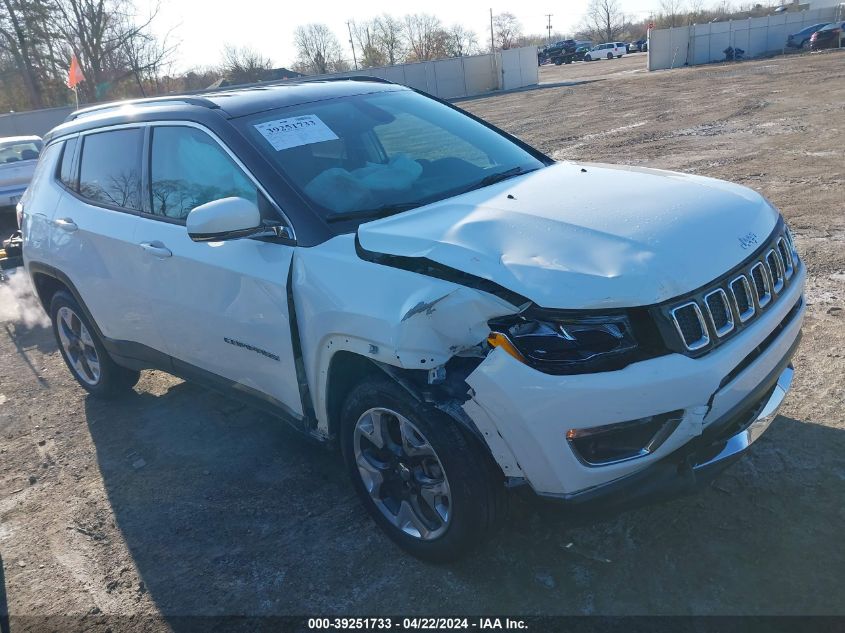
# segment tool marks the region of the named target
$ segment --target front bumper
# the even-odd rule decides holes
[[[659,487],[684,489],[736,460],[769,422],[756,417],[768,418],[788,388],[791,369],[787,368],[798,344],[805,310],[802,298],[806,272],[802,263],[792,284],[768,311],[739,335],[698,359],[674,353],[637,363],[618,371],[555,377],[529,368],[497,347],[467,378],[473,397],[463,405],[464,411],[474,422],[507,478],[525,480],[537,494],[578,503],[611,495],[615,487],[623,487],[628,497],[641,495],[632,489],[640,485],[643,495],[662,481],[673,482]],[[682,409],[683,417],[675,430],[654,452],[622,462],[597,466],[582,463],[565,440],[566,429],[608,425]]]

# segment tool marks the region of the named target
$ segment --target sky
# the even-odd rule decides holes
[[[409,13],[426,12],[437,16],[447,26],[458,23],[475,31],[482,46],[488,43],[490,35],[489,12],[491,8],[494,14],[509,11],[520,20],[524,33],[545,33],[548,18],[544,15],[551,12],[553,32],[570,33],[581,21],[589,0],[513,0],[509,3],[498,0],[427,0],[416,2],[397,0],[348,0],[342,3],[335,0],[236,0],[232,3],[210,0],[135,0],[139,15],[146,15],[158,4],[160,9],[153,23],[153,31],[161,37],[167,35],[169,42],[179,44],[174,59],[176,72],[219,63],[224,45],[248,46],[270,58],[275,66],[289,66],[297,59],[293,41],[293,30],[299,25],[315,22],[327,24],[338,38],[348,59],[352,59],[346,22],[352,20],[363,21],[387,12],[399,17]],[[640,18],[659,8],[659,0],[618,0],[625,14]]]

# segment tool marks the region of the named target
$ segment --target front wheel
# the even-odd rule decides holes
[[[352,390],[344,404],[341,423],[341,445],[346,466],[356,491],[370,515],[389,537],[401,547],[418,558],[435,562],[444,562],[462,557],[492,531],[504,513],[505,492],[501,474],[475,439],[470,437],[449,417],[437,410],[410,401],[407,392],[388,379],[375,378],[367,380]]]
[[[140,376],[139,372],[118,366],[109,356],[95,330],[74,298],[67,291],[57,291],[51,301],[50,312],[54,333],[62,356],[75,379],[86,390],[96,396],[107,398],[113,397],[129,391],[137,382]]]
[[[614,56],[613,57],[613,53],[608,53],[607,55],[607,59],[610,60],[612,60]]]
[[[584,61],[588,62],[592,61],[592,59],[590,55],[585,55],[584,60]]]

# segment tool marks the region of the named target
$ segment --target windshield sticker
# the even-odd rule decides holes
[[[303,115],[295,117],[275,120],[253,125],[258,131],[271,145],[277,151],[336,139],[340,138],[316,115]]]

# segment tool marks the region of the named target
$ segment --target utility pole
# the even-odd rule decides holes
[[[548,23],[547,28],[548,33],[547,44],[550,45],[551,43],[551,32],[552,30],[551,17],[553,17],[553,14],[545,14],[548,19]]]
[[[493,15],[492,8],[490,8],[490,23],[491,45],[491,53],[495,53],[495,42],[494,38],[493,19]]]
[[[348,28],[349,38],[349,42],[352,49],[353,58],[355,70],[358,70],[357,60],[355,50],[354,43],[351,31],[351,21],[346,22]]]

